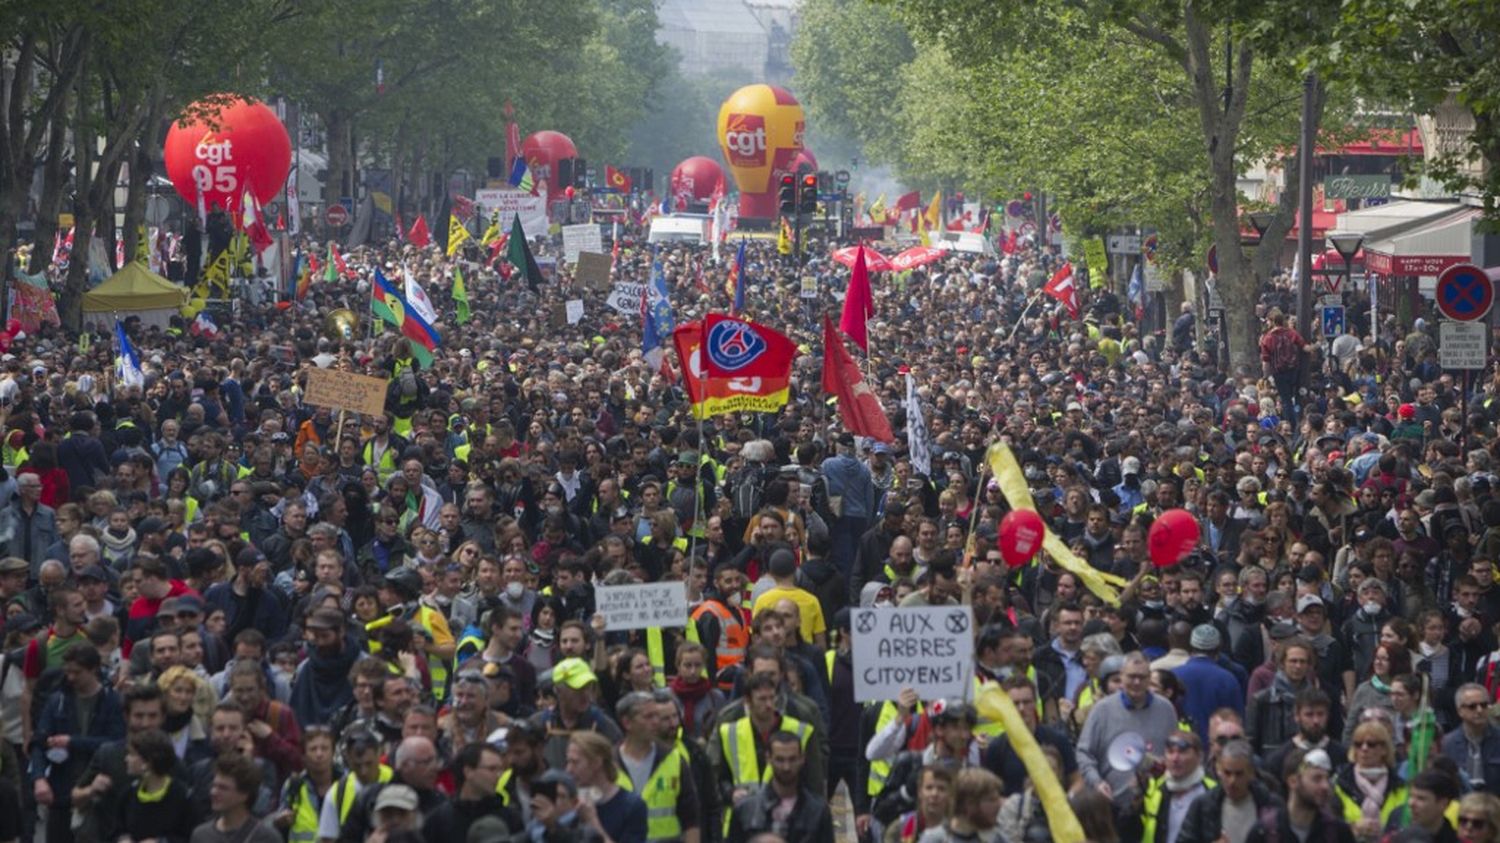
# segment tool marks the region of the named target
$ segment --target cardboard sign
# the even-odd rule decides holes
[[[924,701],[940,698],[968,698],[971,694],[974,671],[974,637],[972,608],[968,606],[946,606],[942,607],[868,608],[856,610],[851,620],[855,701],[862,702],[894,700],[904,688],[912,687]]]
[[[606,631],[622,631],[655,627],[682,627],[689,621],[685,583],[678,581],[602,587],[595,588],[596,612],[606,617]]]
[[[581,298],[576,300],[570,300],[565,303],[565,311],[567,324],[571,325],[576,324],[584,318],[584,302]]]
[[[338,370],[313,368],[308,370],[308,380],[303,399],[306,404],[368,415],[383,414],[388,380]]]
[[[632,314],[639,315],[642,309],[641,300],[644,285],[637,283],[614,283],[605,303],[612,309],[619,313],[628,315]]]
[[[590,289],[605,290],[609,288],[610,280],[611,259],[608,254],[584,251],[578,253],[574,273],[574,277],[578,283]]]
[[[562,302],[556,302],[549,306],[549,326],[554,329],[562,329],[568,325],[566,304]]]
[[[584,224],[562,226],[563,259],[568,263],[576,263],[580,254],[584,251],[598,253],[603,252],[602,230],[598,224],[588,223]]]

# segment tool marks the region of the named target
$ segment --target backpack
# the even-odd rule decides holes
[[[773,469],[763,466],[749,466],[743,472],[734,486],[731,496],[733,516],[737,518],[748,519],[758,512],[764,497],[764,491]]]
[[[1269,348],[1269,364],[1273,372],[1284,372],[1296,369],[1300,366],[1301,348],[1297,341],[1293,332],[1287,329],[1278,329],[1271,334]]]

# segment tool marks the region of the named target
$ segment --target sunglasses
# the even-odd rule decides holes
[[[1239,734],[1233,735],[1220,735],[1214,738],[1215,745],[1223,746],[1226,745],[1232,741],[1243,739],[1244,735]]]
[[[1462,827],[1484,828],[1490,824],[1486,817],[1464,816],[1458,816],[1458,825]]]
[[[1463,704],[1459,706],[1460,709],[1465,710],[1473,710],[1486,708],[1488,704],[1480,701]]]
[[[1165,748],[1180,751],[1191,751],[1194,747],[1190,742],[1180,739],[1168,739],[1165,743]]]
[[[1357,749],[1380,748],[1384,748],[1384,743],[1377,741],[1356,741],[1354,745]]]

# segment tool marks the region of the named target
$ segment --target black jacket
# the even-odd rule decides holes
[[[1261,821],[1253,825],[1246,839],[1246,843],[1297,843],[1299,839],[1291,827],[1289,811],[1284,807],[1261,811]],[[1315,821],[1306,839],[1300,843],[1354,843],[1354,837],[1350,826],[1342,820],[1325,811],[1319,821]],[[1448,843],[1457,843],[1455,838]]]
[[[1190,807],[1178,835],[1177,843],[1215,843],[1221,835],[1223,807],[1226,797],[1223,788],[1216,788],[1197,798]],[[1251,796],[1258,811],[1264,815],[1267,810],[1282,810],[1283,802],[1258,781],[1252,781],[1250,787]],[[1279,843],[1295,843],[1296,836],[1284,838]]]
[[[374,784],[363,788],[358,794],[346,820],[340,828],[339,843],[363,843],[372,830],[371,818],[376,801],[382,789],[390,784],[403,783],[398,772],[389,783]],[[418,794],[419,802],[418,810],[424,817],[433,815],[449,801],[444,794],[434,789],[419,790],[414,788]]]
[[[1237,598],[1228,606],[1224,619],[1224,631],[1229,643],[1229,652],[1233,660],[1251,670],[1266,662],[1261,626],[1265,615],[1264,605],[1252,606],[1242,599]]]
[[[800,843],[834,843],[831,812],[827,801],[806,788],[801,790],[783,829],[775,829],[771,814],[780,801],[772,785],[768,784],[744,799],[734,808],[727,838],[728,843],[745,843],[760,832],[778,831],[783,839]]]
[[[518,813],[497,794],[493,794],[484,799],[472,801],[454,799],[443,803],[424,818],[422,828],[424,838],[431,843],[454,843],[468,840],[470,826],[479,819],[486,816],[497,816],[504,822],[511,834],[516,834],[523,830],[524,826]]]

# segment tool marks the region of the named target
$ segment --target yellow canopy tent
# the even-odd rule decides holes
[[[83,310],[87,320],[93,313],[108,318],[138,316],[144,324],[166,328],[170,319],[189,300],[189,290],[151,271],[139,262],[133,261],[97,287],[84,295]]]

